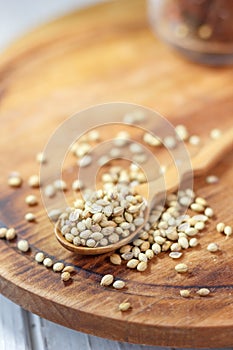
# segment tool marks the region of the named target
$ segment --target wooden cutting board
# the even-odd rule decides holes
[[[200,247],[186,254],[182,260],[192,265],[191,272],[188,276],[174,273],[175,262],[163,254],[151,261],[149,269],[143,273],[128,270],[124,266],[116,267],[109,263],[109,255],[90,257],[76,256],[59,245],[53,234],[53,228],[41,203],[33,210],[38,216],[37,223],[29,224],[23,219],[27,209],[24,199],[27,194],[39,192],[29,189],[26,179],[40,169],[34,157],[44,146],[50,135],[59,124],[75,112],[96,103],[115,101],[133,102],[156,109],[173,123],[185,123],[194,134],[201,134],[206,142],[210,128],[233,125],[233,67],[213,68],[194,64],[175,53],[154,37],[148,25],[145,2],[140,0],[122,0],[104,4],[75,13],[45,25],[15,42],[0,58],[1,169],[0,194],[1,208],[0,219],[5,225],[16,227],[19,237],[28,238],[32,250],[25,255],[16,250],[16,242],[0,241],[0,289],[1,293],[28,310],[48,319],[74,329],[108,338],[135,343],[183,347],[225,347],[233,345],[233,279],[232,238],[227,240],[214,230],[216,223],[221,220],[233,226],[232,204],[233,190],[233,154],[228,154],[211,172],[221,178],[217,185],[207,185],[204,177],[195,180],[197,194],[206,196],[216,215],[200,238]],[[35,263],[34,256],[37,250],[43,250],[47,255],[75,266],[76,272],[71,283],[64,285],[58,275]],[[101,287],[98,282],[105,273],[111,273],[127,282],[127,289],[122,291]],[[22,188],[15,190],[7,186],[7,177],[11,170],[19,171],[25,180]],[[222,249],[218,254],[211,254],[206,251],[207,242],[217,241]],[[128,299],[132,305],[131,311],[122,314],[118,309],[118,304]],[[194,292],[200,287],[209,287],[212,295],[202,299]],[[180,298],[178,291],[189,287],[193,296],[189,299]]]

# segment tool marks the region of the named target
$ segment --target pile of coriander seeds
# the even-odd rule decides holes
[[[146,207],[146,203],[141,196],[137,194],[130,188],[122,184],[118,184],[110,189],[106,190],[101,189],[91,193],[86,193],[85,198],[76,200],[74,204],[74,208],[67,208],[65,212],[59,217],[58,227],[65,239],[76,246],[82,246],[92,248],[114,244],[127,237],[132,233],[140,226],[144,224],[144,211]]]

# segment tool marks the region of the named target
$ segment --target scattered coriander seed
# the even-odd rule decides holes
[[[210,175],[206,177],[206,183],[211,184],[215,184],[219,182],[219,178],[217,176],[213,175]]]
[[[230,226],[225,226],[224,231],[224,232],[226,236],[230,236],[232,233],[232,227]]]
[[[216,225],[216,229],[219,233],[223,233],[225,228],[225,224],[221,222]]]
[[[24,239],[20,240],[17,242],[17,247],[20,251],[25,252],[27,252],[29,249],[29,244],[27,240],[22,240]]]
[[[82,158],[83,157],[90,151],[91,147],[88,143],[81,143],[81,144],[77,146],[75,150],[75,154],[78,158]]]
[[[70,274],[74,272],[75,272],[75,268],[72,266],[68,265],[64,267],[62,271],[63,272],[69,272]]]
[[[196,203],[192,203],[190,206],[191,209],[196,212],[204,212],[205,208],[200,204]]]
[[[143,141],[148,144],[148,145],[157,147],[157,146],[161,145],[161,141],[155,136],[149,133],[145,133],[143,136]]]
[[[125,286],[125,282],[120,280],[116,280],[113,284],[113,287],[116,289],[123,289]]]
[[[196,197],[195,202],[205,207],[207,206],[207,202],[204,198],[200,197]]]
[[[16,232],[14,228],[9,228],[11,229],[8,229],[5,235],[5,238],[8,240],[13,240],[16,236]]]
[[[127,262],[127,267],[132,269],[136,268],[139,263],[139,260],[137,259],[133,259],[135,258],[131,259],[128,261]]]
[[[204,212],[204,214],[208,217],[213,217],[214,213],[213,209],[209,207],[207,207]]]
[[[64,267],[64,264],[61,262],[56,262],[53,266],[53,270],[54,272],[58,272],[63,271]]]
[[[61,280],[65,282],[68,282],[66,281],[70,280],[71,276],[69,272],[67,271],[63,272],[61,274]]]
[[[194,228],[198,230],[199,231],[203,230],[205,227],[205,223],[202,221],[198,221],[194,226]]]
[[[52,259],[51,259],[47,257],[47,259],[46,257],[43,261],[43,265],[46,267],[50,267],[54,264],[53,263]]]
[[[183,289],[185,290],[180,290],[180,295],[185,298],[191,297],[190,296],[190,291],[188,290]]]
[[[177,143],[176,139],[172,136],[167,136],[163,139],[163,143],[166,148],[170,149],[174,149],[176,147]]]
[[[38,188],[40,186],[40,182],[39,177],[38,175],[33,175],[29,177],[28,181],[28,185],[33,188]]]
[[[12,175],[14,176],[10,176],[8,179],[8,185],[11,187],[20,187],[22,184],[22,177],[21,179],[20,175]]]
[[[46,162],[46,158],[44,154],[45,153],[39,152],[36,156],[36,161],[41,164],[47,163]]]
[[[25,216],[25,220],[29,222],[32,222],[36,220],[36,217],[33,213],[29,212],[30,213],[26,213]]]
[[[0,230],[0,238],[5,238],[6,237],[7,229],[8,228],[1,227]]]
[[[72,185],[72,189],[75,191],[78,191],[84,188],[84,185],[82,181],[78,179],[74,181],[73,181]]]
[[[58,179],[54,181],[54,186],[56,190],[61,191],[66,191],[67,189],[67,185],[65,181],[60,179]]]
[[[169,253],[169,257],[170,257],[174,259],[178,259],[184,254],[180,252],[177,252],[173,251],[175,252],[171,252]]]
[[[34,206],[38,204],[38,201],[36,196],[34,195],[28,195],[25,199],[26,204],[28,204],[30,206]]]
[[[48,212],[48,216],[52,221],[56,222],[59,218],[62,213],[61,209],[53,209]]]
[[[45,258],[44,253],[42,252],[38,252],[37,254],[36,252],[35,259],[38,263],[42,263]]]
[[[124,302],[120,304],[118,308],[120,311],[124,312],[130,309],[131,308],[131,304],[128,302]]]
[[[215,243],[211,243],[207,246],[207,250],[210,252],[215,252],[219,250],[219,248],[217,244]]]
[[[56,191],[55,187],[51,184],[50,184],[46,186],[44,190],[44,193],[46,197],[51,198],[55,196],[56,192]]]
[[[146,270],[147,268],[147,262],[143,261],[140,261],[137,266],[137,270],[140,272],[142,272]]]
[[[196,146],[200,144],[200,137],[196,135],[192,135],[191,137],[190,135],[189,142],[190,144]]]
[[[198,241],[197,238],[191,238],[189,242],[189,246],[192,247],[196,247],[198,245]]]
[[[206,296],[210,294],[210,290],[206,288],[200,288],[196,293],[200,295],[201,296]]]
[[[114,279],[113,275],[109,274],[108,274],[104,276],[103,276],[100,283],[101,286],[108,286],[112,284]]]
[[[185,125],[177,125],[175,128],[176,133],[177,133],[179,138],[184,141],[186,141],[188,139],[189,135],[188,131]]]
[[[222,134],[221,130],[216,128],[217,129],[212,129],[210,133],[210,137],[213,139],[219,139],[220,138]]]
[[[188,271],[188,266],[186,264],[182,263],[179,264],[178,263],[175,267],[175,270],[179,273],[184,273]]]
[[[93,129],[93,130],[90,131],[87,136],[89,141],[98,141],[100,138],[100,134],[98,130]]]
[[[110,257],[110,260],[112,264],[117,265],[121,265],[121,260],[122,262],[120,255],[116,254],[112,254]]]
[[[92,162],[92,157],[90,155],[86,155],[78,161],[78,165],[83,168],[84,167],[85,167],[89,166]]]

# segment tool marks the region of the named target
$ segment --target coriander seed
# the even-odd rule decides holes
[[[70,280],[71,276],[69,272],[67,271],[63,272],[61,274],[61,280],[65,282],[68,282],[66,281]]]
[[[130,302],[124,302],[120,304],[118,308],[120,311],[124,312],[130,309],[131,307],[131,306]]]
[[[108,274],[104,276],[103,276],[100,282],[100,285],[103,286],[108,286],[112,284],[114,279],[113,275],[109,274]]]
[[[5,238],[8,240],[13,240],[16,236],[16,232],[14,228],[9,228],[11,229],[8,229],[5,235]]]
[[[113,287],[116,289],[123,289],[125,286],[125,282],[120,280],[116,280],[113,284]]]
[[[190,296],[190,291],[188,290],[180,290],[180,295],[185,298],[191,297]]]
[[[42,263],[45,258],[44,253],[43,252],[40,252],[36,253],[35,257],[35,261],[39,262],[37,263]]]
[[[25,252],[27,252],[29,249],[29,244],[27,240],[22,240],[24,239],[20,240],[17,242],[17,247],[20,251]]]
[[[210,290],[207,288],[200,288],[196,293],[200,295],[201,296],[206,296],[210,294]]]
[[[26,204],[28,204],[30,206],[34,206],[38,204],[38,201],[36,196],[34,195],[28,195],[25,199]]]
[[[182,263],[179,264],[178,263],[175,267],[175,270],[179,273],[184,273],[188,271],[188,266],[186,264]]]

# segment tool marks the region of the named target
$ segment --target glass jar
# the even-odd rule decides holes
[[[233,0],[148,0],[148,12],[151,25],[159,37],[191,59],[200,62],[214,65],[229,64],[233,64]]]

